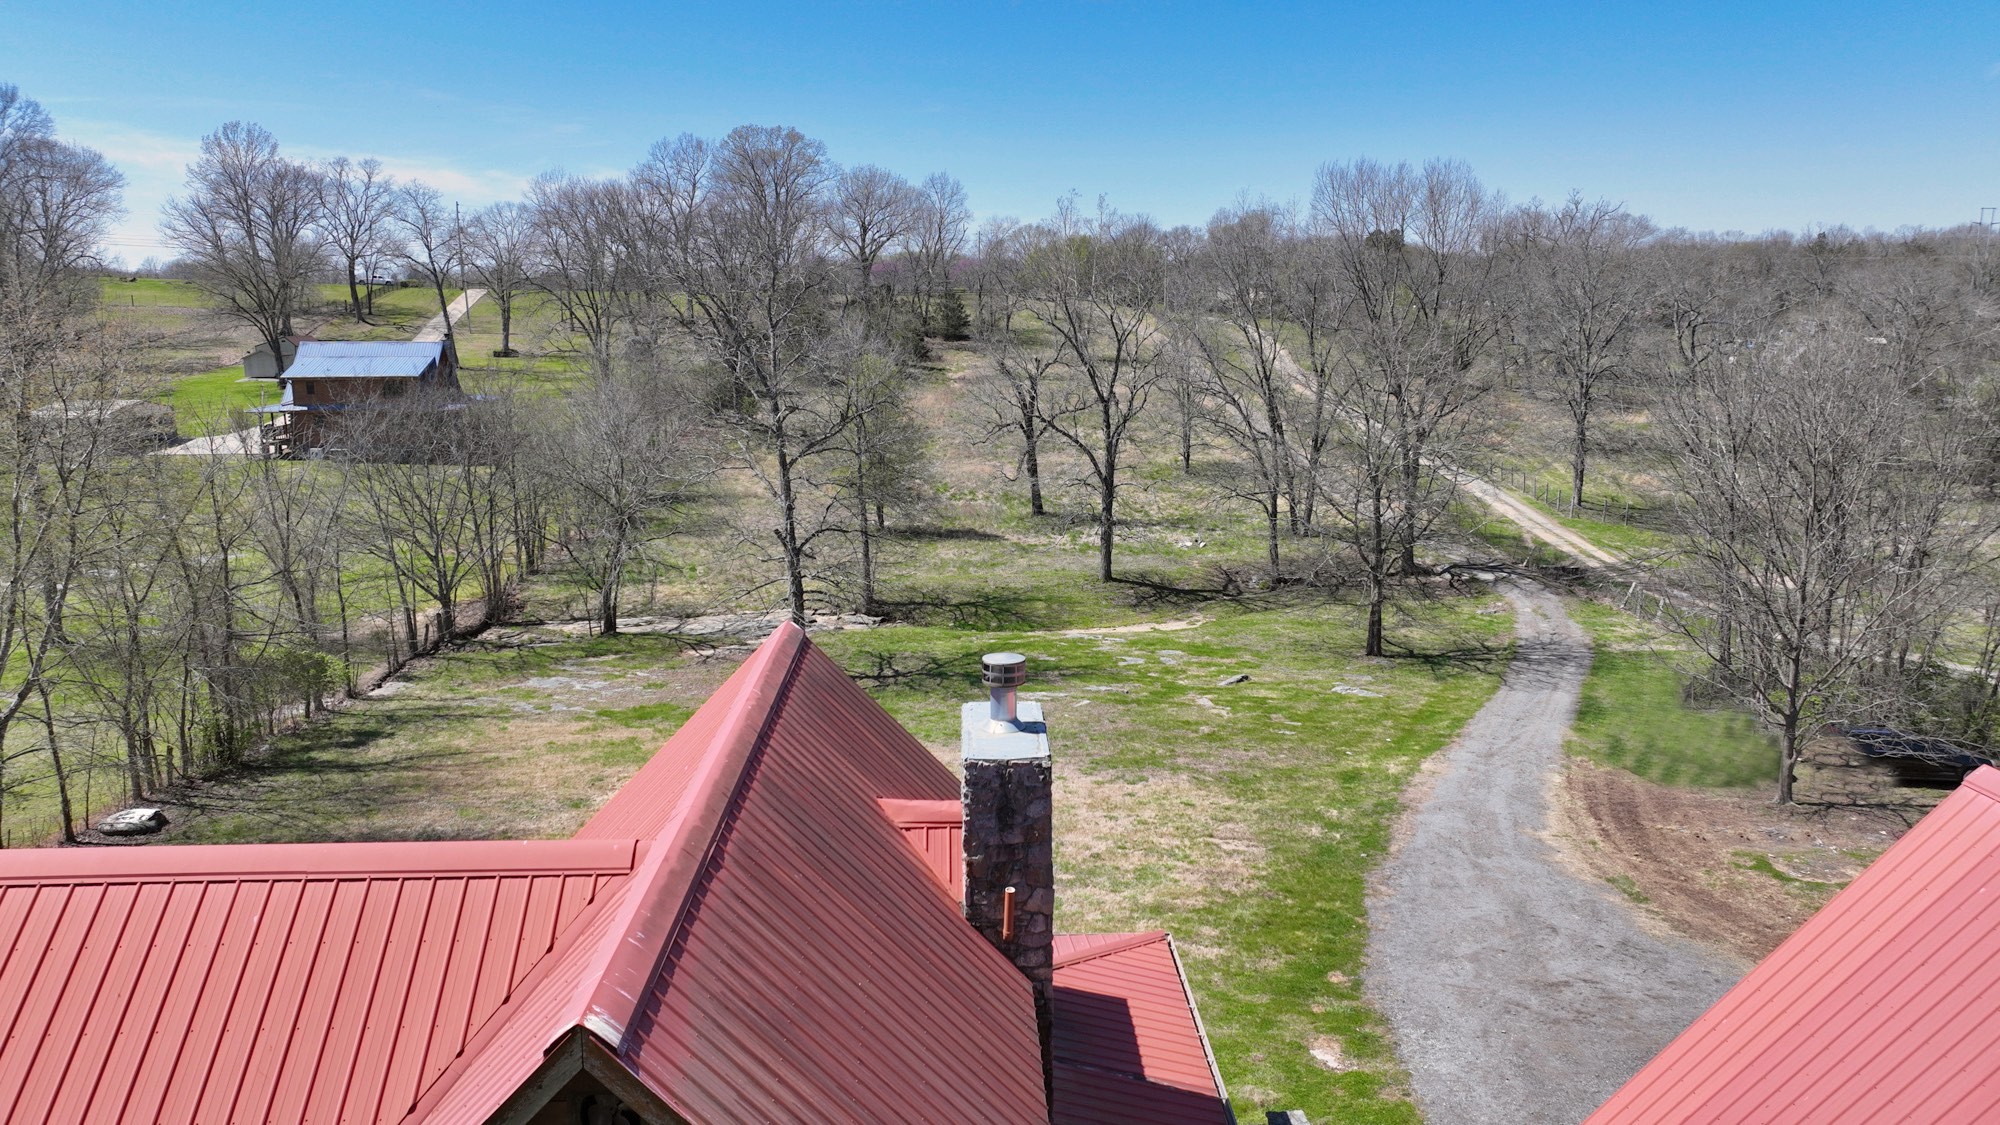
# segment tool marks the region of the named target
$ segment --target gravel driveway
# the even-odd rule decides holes
[[[1589,644],[1556,597],[1538,588],[1507,588],[1516,613],[1519,650],[1499,689],[1442,756],[1443,775],[1412,818],[1407,840],[1378,873],[1369,898],[1371,932],[1365,985],[1391,1023],[1425,1117],[1433,1125],[1532,1125],[1579,1122],[1739,978],[1742,968],[1683,939],[1657,937],[1640,929],[1631,910],[1610,887],[1572,875],[1544,838],[1549,790],[1590,659]]]

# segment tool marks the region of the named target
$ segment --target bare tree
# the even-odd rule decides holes
[[[1448,461],[1461,454],[1472,406],[1488,390],[1474,366],[1497,332],[1488,286],[1492,257],[1481,252],[1494,216],[1494,201],[1463,163],[1433,159],[1420,170],[1404,165],[1386,166],[1366,159],[1322,168],[1314,199],[1315,224],[1348,290],[1348,322],[1342,359],[1350,374],[1344,409],[1365,414],[1387,428],[1400,462],[1399,564],[1404,573],[1417,572],[1416,546],[1435,520],[1424,515],[1451,493],[1438,487]]]
[[[511,345],[511,326],[515,302],[532,284],[534,226],[532,213],[525,205],[512,202],[500,202],[481,210],[466,224],[464,244],[466,269],[496,304],[501,317],[501,346],[497,354],[508,357],[517,354]]]
[[[1166,263],[1159,230],[1147,221],[1123,216],[1101,206],[1095,218],[1084,219],[1066,199],[1053,222],[1037,229],[1021,273],[1021,284],[1034,312],[1052,333],[1062,360],[1063,378],[1048,389],[1041,403],[1043,425],[1078,451],[1098,497],[1099,578],[1111,582],[1116,528],[1116,501],[1123,482],[1120,473],[1134,424],[1144,412],[1152,392],[1166,371],[1161,361],[1165,338],[1159,317],[1164,296]]]
[[[433,290],[444,324],[444,341],[455,351],[456,347],[446,290],[453,282],[462,258],[463,230],[456,209],[447,205],[437,190],[418,182],[411,182],[396,192],[394,216],[404,236],[404,257],[412,271],[429,283]]]
[[[254,329],[282,365],[284,339],[294,333],[293,318],[308,303],[311,281],[325,260],[318,232],[322,192],[317,171],[283,157],[273,136],[255,124],[231,122],[202,140],[202,156],[188,169],[187,194],[167,202],[162,228],[167,240],[178,248],[191,280],[218,301],[223,312]]]
[[[353,313],[357,321],[365,321],[358,266],[384,247],[389,237],[389,223],[396,206],[396,190],[392,178],[383,173],[380,161],[370,158],[355,162],[340,156],[324,165],[319,173],[319,222],[327,249],[343,264]]]
[[[8,516],[0,540],[0,806],[11,786],[9,766],[26,756],[47,755],[61,810],[64,836],[71,838],[74,817],[68,766],[54,734],[53,687],[67,658],[69,597],[95,539],[95,522],[115,492],[104,487],[109,398],[132,378],[118,361],[126,352],[94,316],[97,285],[82,269],[94,262],[106,225],[119,211],[121,178],[96,153],[55,140],[53,123],[40,106],[10,85],[0,84],[0,475]],[[30,722],[38,702],[45,736],[40,747],[18,748],[9,741],[18,723]]]
[[[1640,248],[1653,233],[1652,223],[1608,201],[1587,202],[1574,193],[1554,210],[1533,203],[1510,216],[1508,240],[1520,274],[1523,324],[1530,348],[1551,380],[1570,420],[1571,511],[1583,504],[1594,417],[1603,397],[1629,374],[1635,338],[1648,307],[1648,286],[1636,259]]]
[[[36,101],[23,97],[14,86],[0,83],[0,299],[42,306],[57,299],[72,307],[95,300],[94,285],[84,285],[78,271],[98,260],[97,252],[108,222],[120,212],[121,176],[95,151],[61,142],[54,137],[52,122]],[[14,316],[26,316],[25,306],[15,306]]]
[[[1288,361],[1278,335],[1283,310],[1281,282],[1282,216],[1267,207],[1220,211],[1210,222],[1199,252],[1191,255],[1183,274],[1176,318],[1179,339],[1192,360],[1201,398],[1214,405],[1208,421],[1240,452],[1246,473],[1230,491],[1256,505],[1264,521],[1268,564],[1275,579],[1281,569],[1280,538],[1295,465],[1287,428],[1300,390],[1293,365]],[[1184,464],[1188,438],[1183,437]]]
[[[483,619],[490,621],[500,612],[505,595],[504,561],[508,547],[505,503],[489,482],[496,447],[520,440],[519,435],[489,430],[486,413],[472,408],[451,391],[439,389],[401,395],[350,415],[343,436],[348,487],[362,512],[361,538],[394,578],[409,649],[420,652],[429,640],[448,640],[457,634],[469,597],[483,598]],[[436,607],[438,623],[435,635],[424,635],[417,615],[424,602]]]
[[[832,170],[819,143],[787,128],[743,126],[715,144],[689,136],[659,143],[633,176],[637,213],[645,217],[646,286],[661,295],[657,315],[674,323],[725,375],[718,417],[733,435],[738,455],[766,489],[777,510],[773,533],[784,570],[787,607],[800,624],[809,620],[809,580],[814,542],[839,528],[830,511],[839,502],[815,485],[815,466],[839,449],[852,419],[849,399],[836,390],[837,377],[854,353],[855,335],[837,330],[835,271],[827,251]]]
[[[569,328],[583,337],[595,372],[610,370],[614,332],[629,318],[629,291],[645,280],[633,275],[633,263],[626,244],[634,218],[628,208],[628,189],[621,183],[553,174],[539,177],[530,188],[529,205],[532,215],[535,285],[559,307]]]
[[[918,193],[905,179],[891,172],[868,164],[842,171],[836,180],[831,230],[835,241],[856,271],[855,291],[866,301],[870,293],[875,264],[885,249],[906,237],[917,218]]]
[[[1006,434],[1018,441],[1017,469],[1028,485],[1031,515],[1046,515],[1041,449],[1048,432],[1042,401],[1055,376],[1052,371],[1059,361],[1046,328],[1029,308],[1021,273],[1031,232],[1009,221],[990,225],[982,234],[977,266],[978,314],[974,320],[975,340],[991,359],[990,375],[976,390],[990,417],[987,436]]]
[[[617,370],[591,382],[563,402],[556,425],[543,428],[544,439],[537,444],[539,466],[559,504],[559,535],[576,574],[596,593],[599,630],[607,635],[619,632],[620,596],[633,567],[657,540],[661,522],[671,517],[710,470],[696,416],[685,408],[691,389],[687,377]]]
[[[934,335],[938,326],[938,300],[951,284],[951,270],[965,248],[971,214],[963,188],[957,180],[942,172],[928,176],[915,195],[910,220],[903,240],[911,267],[911,295],[920,333]]]
[[[877,612],[877,533],[886,529],[886,511],[892,502],[908,502],[916,491],[923,467],[924,434],[909,411],[909,376],[882,345],[856,347],[851,361],[837,379],[848,423],[840,442],[845,463],[829,477],[845,498],[850,529],[858,546],[858,608],[864,615]]]
[[[1710,658],[1716,680],[1742,698],[1777,735],[1781,756],[1776,798],[1790,803],[1802,739],[1828,716],[1872,704],[1854,693],[1862,672],[1887,657],[1894,639],[1945,608],[1955,569],[1939,537],[1964,498],[1965,464],[1953,443],[1932,441],[1934,421],[1897,381],[1883,351],[1849,329],[1818,322],[1700,368],[1659,401],[1678,500],[1685,512],[1687,556],[1675,579],[1693,587],[1700,602],[1675,615],[1676,626]]]

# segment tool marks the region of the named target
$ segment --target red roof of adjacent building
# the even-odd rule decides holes
[[[1229,1120],[1220,1081],[1169,935],[1162,931],[1135,934],[1059,935],[1054,942],[1054,1125],[1086,1125],[1108,1121],[1141,1120],[1159,1125],[1215,1125]]]
[[[2000,919],[2000,770],[1983,766],[1721,999],[1588,1119],[1585,1125],[1750,1125],[1837,1125],[1866,1122],[1942,1125],[2000,1120]]]
[[[959,915],[942,814],[958,803],[955,777],[790,625],[764,644],[572,841],[237,846],[0,852],[0,1118],[11,1121],[481,1122],[518,1094],[559,1044],[586,1033],[660,1101],[689,1121],[1047,1120],[1040,1047],[1029,983]],[[1058,1112],[1062,1121],[1224,1121],[1228,1114],[1170,946],[1157,934],[1110,940],[1059,939],[1056,1011]]]

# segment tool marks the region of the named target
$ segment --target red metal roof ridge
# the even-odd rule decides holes
[[[697,772],[683,792],[643,865],[631,876],[639,882],[612,931],[616,935],[583,976],[583,1000],[578,1024],[617,1052],[656,969],[673,942],[699,878],[779,709],[808,645],[804,629],[788,621],[775,631],[737,674],[753,680],[734,700]]]
[[[1052,967],[1058,969],[1163,941],[1170,941],[1170,935],[1164,929],[1120,935],[1116,935],[1119,939],[1090,947],[1082,951],[1053,957]],[[1085,935],[1073,936],[1107,936],[1108,935]]]
[[[1170,934],[1163,934],[1168,951],[1173,962],[1180,986],[1207,1062],[1216,1093],[1222,1104],[1229,1120],[1233,1125],[1234,1115],[1220,1069],[1214,1054],[1212,1044],[1187,977],[1184,965],[1179,956],[1177,947]]]
[[[555,873],[625,874],[633,871],[638,847],[635,840],[576,840],[570,839],[236,845],[172,845],[72,848],[10,849],[0,856],[0,885],[21,882],[150,882],[212,878],[354,878],[460,874],[497,875]]]

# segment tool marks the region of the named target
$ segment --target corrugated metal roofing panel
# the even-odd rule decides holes
[[[631,871],[635,849],[631,840],[11,851],[0,854],[0,983],[0,1118],[10,1122],[273,1120],[305,1122],[397,1121],[568,926],[589,910],[590,900],[560,893],[564,876],[596,881]],[[437,996],[452,989],[489,995],[489,1004],[444,1027],[444,1055],[429,1058]],[[447,944],[468,924],[497,941],[492,959],[442,957],[427,951]],[[517,908],[467,920],[461,908],[465,883],[493,885],[496,900]]]
[[[1032,997],[1024,977],[971,929],[876,804],[879,797],[949,801],[958,793],[954,776],[789,625],[765,647],[797,655],[762,671],[781,680],[773,706],[744,712],[761,729],[681,910],[670,947],[619,1047],[620,1058],[690,1120],[852,1121],[917,1120],[1043,1121],[1046,1115]]]
[[[1667,1123],[1813,1125],[1890,1121],[1927,1125],[1991,1121],[2000,1117],[2000,972],[2000,770],[1983,766],[1590,1116],[1586,1125],[1663,1125]]]
[[[300,344],[296,357],[283,374],[285,379],[375,377],[420,377],[428,369],[440,363],[444,355],[442,342],[373,342],[351,341],[327,342],[314,341]]]
[[[1194,1008],[1166,933],[1059,936],[1055,953],[1053,1024],[1056,1125],[1077,1125],[1125,1122],[1164,1125],[1225,1125],[1231,1117],[1218,1084]]]

